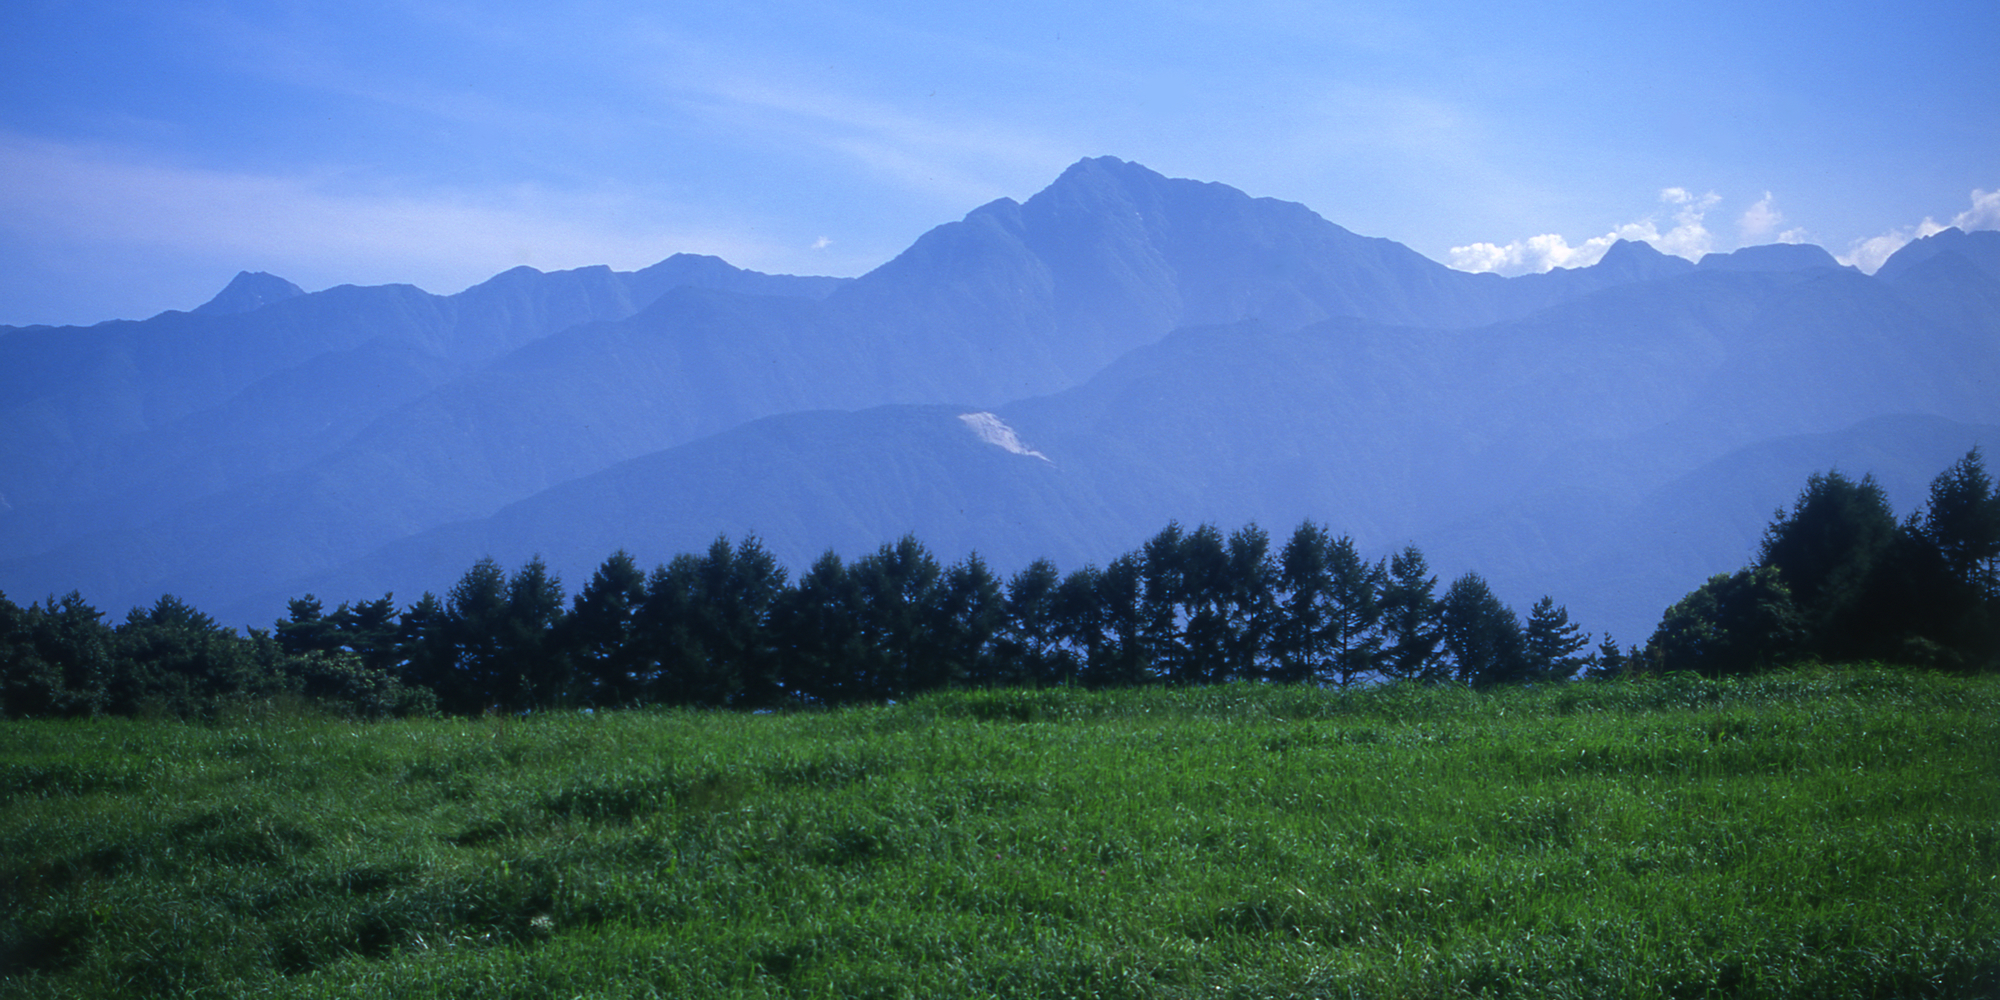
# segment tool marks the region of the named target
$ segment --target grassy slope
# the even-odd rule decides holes
[[[2000,682],[1845,669],[1718,683],[1687,678],[1496,693],[1396,688],[1353,694],[1243,686],[1184,691],[963,693],[882,709],[788,715],[610,713],[589,717],[354,725],[310,718],[250,719],[219,728],[123,721],[6,724],[0,736],[0,995],[546,996],[1693,997],[1993,996],[2000,984]]]

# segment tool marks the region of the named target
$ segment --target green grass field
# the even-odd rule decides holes
[[[272,710],[213,726],[122,720],[0,723],[0,996],[552,997],[1884,997],[2000,995],[2000,682],[1855,668],[1710,682],[1688,677],[1483,693],[1401,686],[1349,693],[1249,685],[1180,690],[963,692],[882,708],[775,715],[648,712],[365,724]]]

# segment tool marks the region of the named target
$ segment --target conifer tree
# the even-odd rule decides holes
[[[432,683],[446,711],[464,714],[500,707],[516,691],[504,681],[502,657],[508,615],[506,576],[496,561],[485,556],[466,572],[447,594],[440,631],[446,651],[446,672]]]
[[[641,659],[644,652],[638,637],[639,613],[646,596],[646,577],[630,554],[621,548],[599,566],[574,601],[566,622],[562,645],[573,659],[580,700],[593,705],[617,705],[636,701],[647,677]]]
[[[463,707],[445,699],[446,692],[453,682],[456,658],[450,616],[443,603],[435,594],[427,591],[399,616],[394,670],[404,685],[431,690],[439,699],[440,706],[449,711],[463,711]]]
[[[1325,636],[1332,579],[1330,560],[1331,538],[1326,528],[1307,519],[1296,528],[1279,555],[1279,581],[1284,593],[1282,616],[1273,639],[1275,663],[1270,677],[1278,682],[1297,683],[1315,679],[1322,672],[1322,666],[1328,659]]]
[[[1552,681],[1569,680],[1585,665],[1585,659],[1573,655],[1589,646],[1590,637],[1571,621],[1565,607],[1557,606],[1550,596],[1544,595],[1531,609],[1524,636],[1527,656],[1526,672],[1528,679]]]
[[[1891,550],[1899,528],[1884,492],[1871,474],[1855,482],[1837,471],[1813,474],[1790,511],[1778,510],[1763,536],[1757,565],[1777,570],[1803,626],[1809,646],[1831,657],[1842,657],[1875,638],[1856,629],[1867,617],[1859,614],[1871,575]]]
[[[1086,669],[1086,680],[1093,687],[1121,687],[1146,683],[1157,678],[1151,658],[1154,646],[1147,634],[1149,622],[1145,595],[1145,572],[1140,555],[1128,552],[1109,562],[1101,571],[1074,574],[1065,581],[1065,621],[1091,619],[1073,619],[1087,604],[1093,606],[1094,627],[1086,632],[1097,643]],[[1092,586],[1088,602],[1080,589],[1069,586],[1085,575]]]
[[[1931,482],[1927,508],[1921,522],[1920,533],[1941,555],[1951,574],[1984,601],[2000,600],[2000,493],[1986,471],[1979,448],[1975,447]]]
[[[930,679],[931,686],[968,685],[980,687],[1019,686],[1025,680],[1011,670],[1002,671],[996,653],[996,641],[1006,623],[1007,606],[999,581],[976,552],[946,569],[938,589],[935,625],[938,637],[935,676]]]
[[[1431,574],[1426,559],[1413,544],[1391,557],[1387,585],[1383,592],[1382,628],[1384,637],[1382,671],[1391,678],[1435,682],[1446,678],[1439,649],[1442,640],[1438,603],[1434,595],[1437,578]]]
[[[1038,559],[1009,579],[1006,587],[1004,622],[995,649],[1000,676],[1013,682],[1040,685],[1058,683],[1075,677],[1075,661],[1061,647],[1058,611],[1062,579],[1054,563],[1046,559]]]
[[[74,590],[59,600],[52,596],[39,603],[20,608],[0,595],[0,717],[93,716],[112,709],[114,678],[112,657],[114,634],[99,612]]]
[[[781,676],[787,697],[811,704],[846,704],[874,697],[872,680],[864,675],[867,664],[867,641],[862,628],[862,594],[838,554],[830,550],[818,558],[793,587],[783,592],[773,612],[773,642],[783,651]]]
[[[1277,569],[1270,554],[1268,533],[1251,523],[1230,534],[1226,557],[1224,611],[1224,658],[1221,680],[1253,679],[1265,676],[1275,633],[1279,624]]]
[[[1486,688],[1529,679],[1529,662],[1520,624],[1514,612],[1497,599],[1481,576],[1471,571],[1454,581],[1441,601],[1440,623],[1444,642],[1452,657],[1456,681],[1473,687]]]
[[[516,711],[570,704],[577,700],[567,658],[556,641],[564,610],[565,597],[559,577],[550,572],[538,554],[509,577],[506,587],[504,621],[500,636],[502,687],[497,693]]]
[[[864,657],[860,680],[869,700],[898,698],[956,680],[933,671],[939,655],[935,618],[942,567],[914,535],[905,535],[896,543],[883,545],[878,551],[859,560],[848,571],[859,593]]]

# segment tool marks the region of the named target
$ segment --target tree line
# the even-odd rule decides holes
[[[1734,573],[1716,575],[1668,609],[1636,665],[1655,670],[1694,669],[1711,675],[1747,673],[1803,659],[1872,660],[1952,670],[2000,670],[2000,494],[1976,447],[1933,480],[1925,506],[1899,522],[1883,490],[1870,474],[1857,482],[1836,470],[1812,475],[1790,509],[1776,511],[1761,540],[1756,562]]]
[[[198,717],[234,699],[294,694],[372,715],[435,711],[455,713],[652,704],[756,708],[882,702],[948,686],[1203,684],[1248,680],[1344,686],[1385,677],[1480,686],[1571,677],[1589,661],[1576,655],[1589,640],[1551,598],[1536,603],[1525,624],[1472,572],[1442,589],[1417,547],[1369,562],[1351,539],[1307,521],[1280,548],[1255,524],[1226,535],[1214,525],[1169,525],[1134,552],[1065,574],[1041,559],[1002,581],[976,554],[946,566],[912,535],[850,562],[829,551],[793,580],[756,538],[718,538],[704,553],[683,553],[647,573],[623,550],[607,558],[573,598],[538,557],[509,573],[490,558],[480,560],[441,598],[431,593],[399,610],[391,595],[332,608],[311,594],[290,601],[287,618],[243,636],[170,596],[112,626],[77,594],[21,608],[0,596],[0,711],[11,717],[156,713]]]
[[[1261,528],[1168,525],[1134,552],[1065,574],[1041,559],[1002,581],[976,554],[946,566],[912,535],[849,562],[829,551],[793,580],[756,538],[718,538],[704,553],[683,553],[647,573],[623,550],[607,558],[573,598],[538,557],[510,573],[482,558],[447,592],[398,609],[391,596],[328,608],[312,594],[290,601],[286,619],[241,635],[169,595],[113,626],[76,593],[20,608],[0,595],[0,716],[21,717],[121,714],[211,715],[233,701],[292,695],[365,716],[655,704],[753,708],[881,702],[959,686],[1198,684],[1246,681],[1344,686],[1390,679],[1477,687],[1667,670],[1740,674],[1805,658],[1882,660],[1965,670],[1996,667],[2000,502],[1976,448],[1933,482],[1929,507],[1899,523],[1872,477],[1855,482],[1836,472],[1814,475],[1792,508],[1775,514],[1753,567],[1715,577],[1669,609],[1647,645],[1622,650],[1608,635],[1596,646],[1549,596],[1520,617],[1471,572],[1443,588],[1416,546],[1369,561],[1350,537],[1305,521],[1278,547]]]

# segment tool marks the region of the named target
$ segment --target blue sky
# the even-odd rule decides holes
[[[555,11],[468,2],[178,2],[150,5],[72,0],[8,0],[0,19],[0,323],[84,323],[197,306],[242,269],[274,271],[308,288],[401,281],[449,294],[509,267],[643,266],[679,251],[711,253],[756,270],[855,275],[884,262],[922,232],[997,197],[1027,198],[1081,156],[1108,155],[1302,204],[1361,234],[1390,237],[1454,266],[1515,271],[1588,263],[1612,235],[1644,237],[1684,255],[1782,239],[1813,241],[1866,267],[1927,226],[2000,227],[2000,4],[1609,3],[1338,3],[1247,0],[1233,4],[945,3],[567,3]]]

